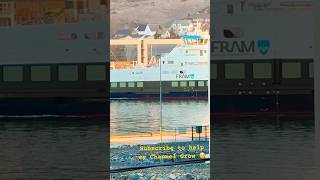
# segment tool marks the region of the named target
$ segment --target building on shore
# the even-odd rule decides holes
[[[179,20],[176,20],[172,23],[170,28],[174,31],[173,32],[179,36],[182,36],[188,34],[188,32],[192,31],[193,27],[192,21],[187,19],[181,19],[183,20],[177,19]]]
[[[155,38],[164,39],[172,38],[171,37],[170,29],[165,27],[163,27],[161,26],[157,31],[155,35]]]

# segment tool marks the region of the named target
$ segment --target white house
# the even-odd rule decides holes
[[[188,32],[192,31],[193,27],[193,24],[191,20],[175,20],[171,25],[171,30],[172,28],[173,32],[179,36],[182,36],[188,34]]]
[[[138,24],[134,31],[134,34],[137,34],[143,36],[152,36],[156,33],[153,31],[152,31],[149,24]]]
[[[193,24],[193,28],[190,34],[205,34],[209,35],[210,27],[210,15],[208,11],[202,11],[204,12],[199,12],[195,14],[191,15],[188,16],[187,19],[191,20]]]
[[[158,29],[156,33],[157,38],[166,39],[171,37],[171,36],[170,32],[168,28],[167,28],[162,27]]]

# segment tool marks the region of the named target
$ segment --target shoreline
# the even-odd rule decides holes
[[[210,169],[209,140],[207,141],[195,141],[171,142],[148,144],[124,145],[116,147],[110,149],[110,167],[111,171],[110,175],[110,179],[143,179],[147,180],[164,179],[206,179],[210,180]]]
[[[123,168],[140,167],[154,165],[161,165],[193,160],[198,160],[211,157],[209,155],[209,141],[186,141],[182,142],[173,142],[150,144],[127,145],[123,145],[116,147],[110,147],[110,162],[111,166],[110,169],[113,170]],[[165,151],[159,148],[156,147],[168,147]],[[144,148],[147,150],[140,150]]]
[[[146,169],[142,169],[128,172],[118,173],[111,173],[110,175],[110,179],[117,179],[122,180],[131,179],[152,180],[173,179],[182,180],[191,179],[195,179],[210,180],[210,163],[203,163],[199,164],[194,164],[180,165],[164,167],[157,167]]]

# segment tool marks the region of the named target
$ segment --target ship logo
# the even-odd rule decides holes
[[[193,79],[191,80],[195,79],[195,74],[185,74],[180,72],[179,74],[176,74],[176,79]]]
[[[257,43],[259,50],[262,55],[266,55],[268,53],[270,46],[270,41],[268,40],[258,40]]]

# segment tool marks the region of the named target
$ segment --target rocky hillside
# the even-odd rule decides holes
[[[173,20],[186,17],[189,14],[193,14],[206,8],[210,8],[210,0],[111,0],[110,8],[111,26],[111,34],[118,30],[124,26],[131,23],[149,23],[164,24],[173,21]]]

